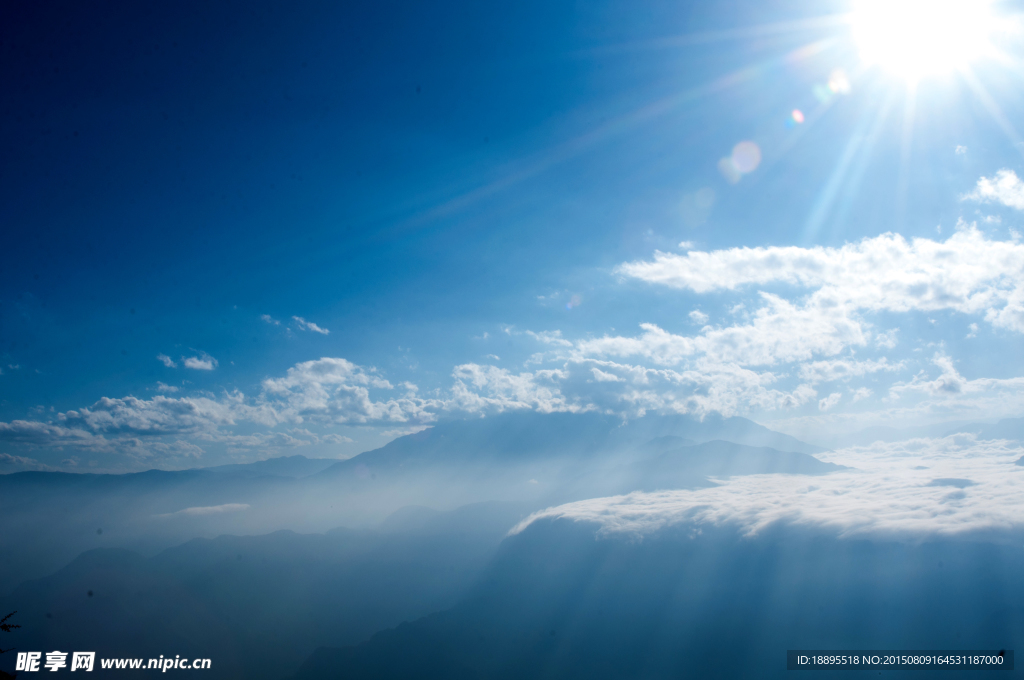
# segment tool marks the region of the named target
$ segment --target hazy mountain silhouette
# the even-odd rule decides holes
[[[149,558],[120,548],[88,551],[53,575],[21,584],[9,597],[0,598],[0,610],[18,609],[23,628],[16,642],[20,650],[91,649],[103,656],[157,657],[162,654],[212,658],[214,677],[277,680],[291,673],[317,646],[365,640],[372,632],[452,606],[471,587],[510,527],[525,516],[526,510],[507,504],[488,503],[470,506],[444,514],[410,507],[386,532],[339,529],[322,534],[305,535],[284,531],[262,536],[197,539]]]
[[[318,649],[303,665],[294,680],[343,677],[347,679],[534,678],[717,678],[786,677],[786,649],[1011,649],[1024,633],[1024,588],[1019,579],[1024,553],[1013,544],[975,543],[970,538],[917,542],[851,540],[790,526],[746,538],[728,527],[678,527],[636,540],[629,536],[595,538],[595,526],[563,519],[536,522],[519,535],[507,539],[479,585],[456,607],[380,633],[358,646]],[[921,671],[887,672],[885,676],[920,677]],[[989,677],[989,671],[955,673],[956,677]],[[824,672],[814,677],[845,677]]]
[[[810,455],[821,450],[742,418],[671,416],[653,416],[627,421],[601,414],[512,412],[481,419],[445,422],[344,461],[312,460],[299,456],[211,468],[112,475],[29,472],[0,475],[0,549],[8,558],[0,561],[0,582],[7,590],[24,579],[51,573],[83,551],[99,547],[121,547],[148,555],[191,538],[233,534],[260,534],[282,529],[320,533],[338,525],[372,527],[402,506],[418,505],[445,510],[488,499],[526,504],[535,508],[630,489],[629,466],[678,443],[720,441]],[[703,479],[699,470],[673,483],[699,486]]]

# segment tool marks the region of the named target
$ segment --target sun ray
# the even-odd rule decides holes
[[[803,243],[808,244],[816,241],[820,231],[842,191],[846,198],[840,206],[840,217],[845,213],[851,198],[855,195],[875,141],[890,111],[894,98],[894,91],[890,88],[885,92],[882,104],[877,108],[874,116],[863,116],[852,133],[836,166],[819,195],[805,223],[803,234]]]
[[[961,75],[982,104],[1018,151],[1024,155],[1024,144],[1021,137],[995,100],[970,68],[964,68]]]
[[[903,228],[906,219],[907,198],[909,187],[911,150],[912,152],[917,96],[917,82],[910,82],[905,93],[903,117],[900,144],[900,163],[896,191],[896,228]]]

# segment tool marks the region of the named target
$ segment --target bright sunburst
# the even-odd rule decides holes
[[[991,39],[997,27],[988,0],[861,0],[856,3],[852,18],[853,33],[862,57],[867,65],[878,65],[886,70],[911,80],[964,68],[993,49]]]

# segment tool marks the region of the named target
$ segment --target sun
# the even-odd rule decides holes
[[[851,18],[853,35],[863,60],[868,65],[877,65],[889,72],[912,80],[962,69],[991,51],[996,24],[989,0],[856,0]]]

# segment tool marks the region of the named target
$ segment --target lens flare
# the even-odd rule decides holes
[[[757,144],[751,141],[743,141],[734,146],[731,158],[734,165],[739,172],[743,174],[747,174],[754,171],[761,162],[761,151]]]
[[[798,109],[794,109],[791,113],[791,117],[792,121],[798,124],[802,124],[805,120],[804,114]]]
[[[728,182],[736,184],[744,175],[754,171],[761,162],[761,151],[757,144],[751,141],[742,141],[735,145],[730,156],[721,159],[718,164],[719,170]]]

